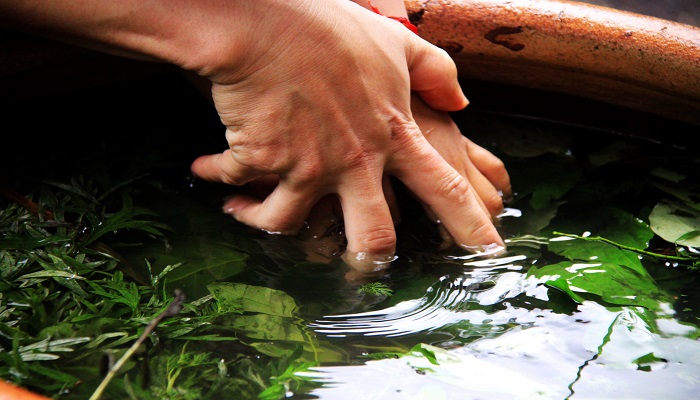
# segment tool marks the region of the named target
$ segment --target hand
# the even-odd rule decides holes
[[[211,80],[212,96],[223,123],[230,148],[222,153],[198,158],[191,167],[194,173],[205,179],[239,186],[269,174],[279,177],[279,184],[263,201],[240,195],[227,203],[227,210],[244,223],[273,232],[291,233],[299,229],[312,206],[323,197],[337,194],[343,211],[349,253],[354,261],[391,259],[396,240],[384,182],[387,174],[400,179],[439,219],[457,243],[468,247],[503,243],[488,214],[484,212],[468,181],[430,146],[413,119],[409,96],[415,92],[431,109],[455,112],[468,104],[458,84],[456,67],[447,54],[393,21],[346,0],[207,0],[191,1],[169,0],[110,2],[87,0],[76,2],[46,2],[39,0],[27,0],[20,2],[0,2],[0,24],[115,54],[170,63]]]
[[[512,196],[509,176],[502,161],[487,150],[471,141],[463,135],[448,113],[437,111],[429,107],[417,96],[413,94],[411,105],[414,118],[426,138],[447,162],[470,182],[470,191],[474,191],[482,210],[494,219],[503,211],[503,202]],[[341,224],[343,218],[342,209],[334,196],[326,196],[316,203],[307,218],[299,236],[300,246],[306,255],[308,261],[326,263],[331,261],[341,255],[345,245],[345,238]],[[245,194],[257,199],[264,199],[271,193],[279,182],[277,176],[266,176],[246,185]],[[348,260],[354,269],[348,272],[348,280],[361,280],[374,277],[382,271],[373,271],[374,264],[366,265]],[[385,184],[384,190],[394,221],[401,219],[391,186]],[[438,224],[443,240],[442,247],[446,248],[454,244],[454,240],[442,224]],[[423,204],[425,211],[438,223],[435,214],[427,205]]]
[[[468,246],[504,244],[467,180],[437,153],[422,134],[412,117],[410,99],[411,89],[431,107],[445,111],[462,109],[467,103],[456,80],[456,68],[447,54],[426,42],[395,22],[345,1],[277,2],[267,1],[255,8],[264,24],[264,34],[247,43],[242,52],[245,56],[227,68],[224,62],[207,74],[213,83],[213,98],[223,122],[227,127],[226,135],[230,148],[222,153],[198,158],[191,167],[195,174],[207,180],[242,185],[262,176],[277,175],[280,182],[264,200],[242,195],[227,200],[226,211],[242,222],[270,232],[296,233],[314,204],[327,194],[337,194],[343,211],[349,254],[359,263],[393,258],[396,239],[391,215],[382,183],[384,174],[394,175],[431,209],[458,243]]]

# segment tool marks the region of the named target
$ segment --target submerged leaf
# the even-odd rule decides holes
[[[292,297],[281,291],[265,287],[255,286],[245,284],[228,282],[218,282],[207,285],[208,289],[222,308],[229,310],[233,310],[237,309],[246,312],[250,312],[266,314],[285,317],[292,317],[297,308],[296,302]]]
[[[394,292],[385,284],[381,282],[372,282],[361,285],[357,290],[357,293],[360,294],[365,293],[376,296],[392,296]]]
[[[247,315],[237,316],[227,319],[224,325],[229,328],[244,332],[249,338],[270,341],[281,341],[305,342],[306,338],[302,329],[293,319],[275,315],[263,314],[255,314],[253,315]]]

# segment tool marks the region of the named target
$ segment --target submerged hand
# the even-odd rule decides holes
[[[450,165],[471,183],[469,191],[473,191],[483,211],[494,219],[503,211],[503,201],[512,196],[509,176],[502,161],[490,152],[462,135],[459,129],[448,113],[436,111],[427,106],[418,96],[414,95],[411,103],[413,115],[419,127],[430,143]],[[330,262],[341,254],[344,247],[345,238],[341,224],[343,216],[342,210],[334,196],[326,196],[316,203],[307,218],[299,236],[300,246],[305,253],[308,261],[325,263]],[[277,176],[266,176],[246,185],[246,194],[262,200],[271,193],[279,182]],[[366,265],[348,260],[354,268],[347,275],[349,280],[357,280],[370,279],[382,271],[372,271],[372,265]],[[384,192],[395,220],[400,219],[400,211],[397,204],[393,201],[393,189],[388,185],[384,185]],[[454,240],[450,234],[442,225],[438,223],[443,239],[443,248],[454,244]],[[436,220],[435,213],[423,202],[426,212]]]
[[[244,57],[229,70],[218,68],[208,76],[213,82],[213,97],[222,120],[227,127],[226,137],[230,148],[222,153],[198,158],[191,167],[195,174],[207,180],[242,185],[262,176],[277,175],[280,182],[264,200],[246,196],[235,196],[226,203],[226,211],[242,222],[270,232],[293,233],[299,229],[314,204],[327,194],[337,194],[343,211],[348,250],[355,259],[370,255],[383,260],[392,257],[396,241],[393,222],[382,184],[384,174],[392,175],[400,180],[435,213],[458,243],[470,246],[502,244],[502,240],[467,180],[439,155],[422,134],[412,117],[410,95],[412,89],[432,108],[457,111],[467,104],[457,82],[455,65],[444,52],[422,40],[399,24],[345,1],[280,2],[262,7],[266,35],[251,40],[243,51]]]
[[[213,99],[226,130],[229,149],[219,154],[201,157],[192,164],[194,174],[211,181],[242,185],[264,176],[277,176],[280,182],[264,200],[239,195],[227,203],[227,210],[244,223],[273,232],[295,232],[302,224],[312,206],[324,196],[336,195],[342,208],[349,251],[356,261],[366,254],[389,259],[397,241],[385,189],[386,175],[398,178],[435,214],[458,243],[469,246],[503,244],[488,214],[484,212],[468,181],[429,144],[412,118],[410,96],[415,92],[431,108],[444,111],[460,110],[468,104],[458,84],[456,67],[447,54],[393,21],[346,0],[202,0],[196,1],[156,0],[145,2],[108,2],[93,0],[74,2],[46,2],[39,0],[27,0],[20,2],[0,2],[0,24],[119,55],[173,64],[211,80]]]

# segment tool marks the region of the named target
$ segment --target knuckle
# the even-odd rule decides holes
[[[387,226],[379,226],[372,229],[372,230],[364,234],[360,239],[360,245],[363,251],[374,254],[380,254],[393,252],[395,249],[397,239],[393,227]]]
[[[505,163],[499,158],[494,157],[493,163],[492,166],[495,169],[506,171]]]
[[[287,167],[290,159],[283,140],[276,138],[262,138],[261,135],[253,135],[249,132],[238,131],[236,132],[227,132],[227,141],[232,156],[236,162],[247,167],[256,169],[262,172],[269,173],[277,172]]]
[[[222,183],[234,186],[242,186],[249,180],[241,176],[233,176],[224,172],[223,172],[219,174],[219,178]]]
[[[488,170],[498,171],[502,173],[505,173],[506,169],[505,164],[501,159],[495,157],[488,159],[486,168],[490,169]]]
[[[366,148],[355,148],[357,149],[348,150],[345,155],[344,159],[344,164],[350,169],[354,169],[365,170],[371,165],[372,165],[376,157],[376,153],[373,152]]]
[[[399,115],[394,115],[389,122],[391,129],[391,136],[392,142],[401,146],[412,145],[414,144],[416,139],[420,138],[422,134],[421,130],[413,120]]]
[[[467,195],[469,188],[469,183],[461,175],[454,171],[449,171],[436,180],[435,192],[439,195],[457,202],[457,203],[462,204],[467,201]]]
[[[289,182],[296,188],[307,190],[319,186],[322,181],[327,174],[327,169],[325,164],[319,160],[314,159],[312,160],[305,160],[305,162],[298,164],[293,175],[293,181]]]

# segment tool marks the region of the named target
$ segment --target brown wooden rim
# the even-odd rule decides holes
[[[622,106],[689,123],[700,125],[700,28],[623,11],[571,1],[541,0],[405,0],[410,20],[418,27],[421,37],[447,51],[455,60],[461,77],[529,87],[579,96]]]

